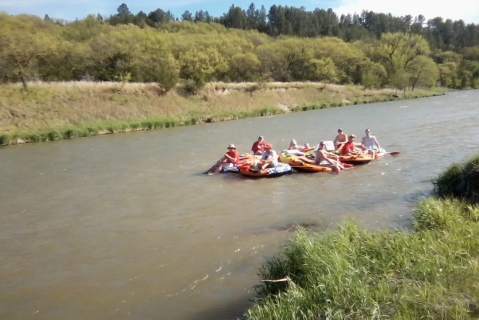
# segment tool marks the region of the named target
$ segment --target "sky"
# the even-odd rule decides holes
[[[294,1],[276,0],[263,0],[259,3],[252,0],[233,0],[229,1],[219,0],[168,0],[158,1],[136,0],[130,2],[123,0],[128,6],[131,12],[136,13],[141,10],[148,13],[159,8],[172,11],[175,16],[179,17],[186,10],[193,13],[198,10],[207,10],[212,16],[219,16],[226,12],[232,4],[246,9],[252,1],[259,9],[263,4],[267,10],[272,4],[298,7],[303,6],[308,10],[319,8],[327,9],[332,8],[337,14],[358,13],[365,9],[377,12],[389,13],[398,16],[410,14],[414,16],[421,14],[430,19],[439,16],[456,20],[462,19],[467,23],[474,23],[479,24],[479,0],[456,0],[452,1],[422,0],[298,0]],[[46,13],[52,18],[56,18],[68,20],[82,19],[88,14],[99,14],[108,16],[115,13],[122,0],[0,0],[0,10],[13,15],[24,13],[36,15],[43,17]]]

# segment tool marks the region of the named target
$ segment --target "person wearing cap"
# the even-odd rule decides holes
[[[342,146],[340,153],[343,155],[356,155],[361,154],[361,150],[355,147],[354,142],[356,136],[353,134],[348,137],[348,141]]]
[[[335,150],[339,150],[348,140],[348,136],[345,134],[341,128],[338,129],[338,134],[333,142]]]
[[[260,155],[262,154],[264,150],[265,144],[263,136],[259,136],[257,141],[252,145],[252,149],[251,149],[255,155]]]
[[[227,149],[228,149],[228,153],[227,151],[222,158],[216,163],[216,167],[214,173],[217,173],[222,169],[225,168],[231,167],[239,164],[239,155],[234,144],[230,144]],[[213,174],[213,173],[209,173],[209,175]]]
[[[371,132],[369,128],[365,130],[366,136],[362,138],[361,145],[361,149],[366,150],[369,152],[376,151],[380,151],[381,149],[379,144],[375,136],[373,136],[372,137]]]
[[[319,148],[316,152],[315,163],[317,165],[330,165],[334,166],[337,170],[338,174],[341,169],[345,169],[344,168],[339,161],[340,160],[334,160],[329,158],[333,155],[326,151],[325,144],[322,140],[319,144]]]
[[[261,154],[261,158],[255,163],[254,168],[255,169],[260,171],[266,168],[272,168],[277,166],[278,164],[278,156],[276,152],[277,151],[272,150],[272,145],[270,144],[266,144],[263,153]]]

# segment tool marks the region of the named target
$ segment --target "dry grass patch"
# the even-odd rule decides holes
[[[165,95],[156,83],[82,82],[30,82],[29,92],[23,92],[21,84],[0,85],[0,135],[7,135],[11,137],[23,136],[46,131],[63,131],[73,129],[81,130],[93,124],[105,131],[104,124],[115,122],[122,122],[121,126],[123,131],[129,128],[128,123],[139,123],[143,121],[172,121],[179,125],[226,120],[280,113],[368,102],[386,101],[391,99],[394,90],[364,90],[355,86],[344,86],[316,83],[209,83],[195,95],[186,94],[184,88],[185,84],[180,84]],[[413,93],[419,96],[430,95],[436,92],[418,90]],[[9,139],[3,137],[4,144]]]

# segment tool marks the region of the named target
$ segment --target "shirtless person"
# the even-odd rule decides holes
[[[341,169],[345,169],[344,168],[338,160],[329,159],[330,153],[326,151],[324,142],[322,140],[319,144],[319,148],[316,153],[316,157],[315,162],[316,165],[320,165],[322,161],[323,162],[327,162],[336,168],[338,173]]]
[[[348,142],[345,143],[341,149],[340,153],[343,155],[358,155],[362,153],[360,149],[356,148],[354,144],[354,141],[356,137],[354,134],[348,137]]]
[[[366,136],[362,138],[361,147],[362,150],[366,150],[370,153],[374,151],[379,152],[381,149],[379,144],[375,136],[371,136],[371,132],[369,128],[365,130]]]
[[[289,146],[287,150],[293,150],[306,149],[310,148],[309,144],[307,143],[306,142],[304,146],[299,146],[296,141],[295,139],[292,139]]]
[[[338,151],[348,140],[348,138],[341,128],[339,129],[338,130],[338,134],[333,142],[335,150]]]

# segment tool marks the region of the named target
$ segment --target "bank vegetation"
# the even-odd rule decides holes
[[[0,144],[46,141],[107,133],[148,129],[354,104],[432,95],[444,91],[438,88],[476,88],[479,84],[479,29],[476,25],[435,18],[426,22],[425,17],[398,17],[371,12],[338,17],[332,10],[307,11],[302,8],[271,6],[270,10],[256,8],[253,4],[246,10],[233,6],[221,17],[213,17],[201,10],[193,14],[186,12],[177,19],[169,12],[158,9],[149,13],[131,13],[126,4],[120,4],[116,14],[108,16],[90,15],[83,19],[70,22],[56,18],[0,13],[0,109]]]
[[[61,82],[49,83],[37,82],[29,84],[29,92],[25,92],[20,84],[0,86],[0,145],[29,143],[124,132],[146,130],[229,120],[350,105],[419,97],[443,93],[439,88],[396,94],[395,90],[387,89],[372,89],[364,90],[355,86],[328,85],[315,83],[209,83],[194,95],[189,94],[183,85],[179,85],[166,94],[161,94],[161,89],[155,84],[103,82],[82,82]]]
[[[453,164],[433,180],[436,196],[421,200],[413,215],[413,228],[410,232],[394,231],[370,232],[359,227],[352,221],[345,222],[336,230],[328,231],[320,235],[314,235],[302,229],[285,249],[261,268],[261,280],[286,280],[278,282],[265,282],[257,286],[258,300],[246,315],[249,320],[280,319],[426,319],[476,319],[479,315],[479,287],[476,282],[479,277],[479,209],[477,205],[479,155],[458,163]]]

